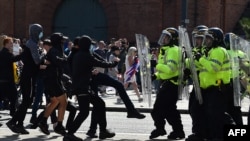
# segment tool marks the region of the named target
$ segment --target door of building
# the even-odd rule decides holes
[[[88,35],[92,38],[96,39],[97,40],[106,40],[107,38],[107,25],[106,16],[103,9],[102,5],[97,1],[99,0],[63,0],[63,1],[59,6],[56,11],[54,18],[53,29],[54,32],[60,32],[64,34],[69,37],[72,41],[76,36],[85,35],[83,34]]]

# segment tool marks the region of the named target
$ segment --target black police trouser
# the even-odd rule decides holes
[[[8,98],[8,99],[10,103],[10,114],[14,114],[16,110],[16,106],[17,96],[18,95],[16,86],[14,82],[0,82],[0,98],[1,96],[0,100],[3,100],[4,98]]]
[[[204,109],[204,105],[199,103],[200,102],[196,99],[195,90],[193,89],[194,90],[190,93],[189,102],[188,109],[189,107],[189,113],[192,119],[192,134],[193,132],[196,136],[201,137],[205,137],[206,133],[205,122]]]
[[[21,85],[22,99],[23,97],[22,102],[19,107],[12,119],[13,123],[14,122],[18,121],[18,125],[23,125],[23,122],[25,118],[27,111],[27,110],[31,105],[33,101],[33,99],[35,95],[36,76],[29,77],[23,76],[25,75],[24,73],[22,78],[21,76],[20,87]]]
[[[249,107],[248,116],[247,123],[250,127],[250,105]]]
[[[224,106],[224,97],[219,87],[215,86],[212,86],[206,89],[202,89],[203,96],[204,112],[205,117],[206,117],[205,122],[207,129],[207,134],[205,138],[210,139],[219,138],[219,139],[223,138],[223,134],[224,118],[225,118],[224,111],[225,111]]]
[[[237,125],[243,125],[242,113],[241,108],[240,106],[234,106],[234,92],[233,85],[231,84],[226,84],[225,86],[224,84],[222,91],[224,95],[225,99],[225,109],[227,113],[231,116],[233,120],[236,124]]]
[[[126,107],[128,112],[133,112],[135,110],[134,106],[129,97],[125,89],[123,84],[119,81],[114,79],[108,75],[103,73],[98,73],[98,74],[92,77],[92,81],[91,88],[93,88],[93,86],[103,85],[110,86],[115,88],[119,94],[119,95],[123,101]]]
[[[177,108],[178,92],[178,87],[179,86],[175,85],[169,81],[162,81],[160,87],[159,92],[157,95],[151,115],[154,121],[154,125],[155,125],[157,129],[164,129],[165,125],[165,119],[167,120],[170,125],[171,125],[174,132],[183,132],[183,127],[180,114]]]
[[[97,122],[99,123],[100,129],[101,131],[106,130],[107,123],[106,120],[106,114],[104,101],[99,97],[94,95],[88,94],[78,94],[77,96],[79,107],[79,112],[75,119],[69,127],[68,129],[68,133],[70,134],[74,134],[78,129],[87,117],[88,117],[89,113],[89,104],[92,103],[95,108],[96,113],[93,115],[99,118],[96,119],[98,119]]]

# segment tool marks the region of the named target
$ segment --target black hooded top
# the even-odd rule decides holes
[[[41,61],[41,56],[39,54],[39,48],[38,43],[40,39],[39,40],[39,35],[42,31],[43,33],[43,29],[41,25],[37,24],[32,24],[31,26],[30,24],[29,31],[29,37],[30,35],[28,42],[27,40],[26,47],[28,47],[29,48],[33,59],[36,64],[39,64]]]
[[[1,67],[0,72],[0,83],[7,82],[12,82],[14,85],[13,65],[13,62],[17,61],[21,59],[21,55],[15,56],[11,53],[10,53],[8,49],[4,47],[0,52],[0,69]]]
[[[62,42],[64,38],[63,34],[58,32],[54,33],[50,36],[51,43],[53,47],[54,48],[58,50],[61,55],[62,56],[63,56],[63,52],[64,54],[63,49]]]
[[[42,61],[42,57],[44,57],[39,54],[39,48],[38,44],[39,40],[39,35],[43,30],[41,26],[42,25],[36,24],[32,24],[29,29],[30,37],[26,44],[23,48],[22,56],[22,60],[24,64],[22,71],[21,78],[20,82],[24,81],[24,84],[26,80],[30,79],[30,77],[35,77],[37,74],[39,70],[39,65]]]
[[[93,54],[91,54],[89,50],[91,45],[91,41],[90,37],[86,36],[82,36],[79,41],[79,49],[72,58],[72,76],[73,90],[75,94],[88,94],[89,92],[89,84],[91,79],[93,67],[97,67],[108,68],[116,66],[119,63],[115,62],[110,63],[103,60],[100,60],[93,56]]]

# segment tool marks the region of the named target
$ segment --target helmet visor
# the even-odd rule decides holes
[[[158,41],[158,43],[160,46],[167,45],[170,41],[171,35],[168,31],[164,30],[161,35]]]
[[[200,47],[204,46],[205,40],[205,36],[203,36],[205,35],[195,34],[193,39],[193,43],[194,47]]]

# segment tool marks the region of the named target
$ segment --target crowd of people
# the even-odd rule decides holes
[[[32,104],[32,116],[30,120],[32,124],[32,128],[40,128],[42,132],[48,135],[50,134],[47,122],[49,115],[54,126],[54,131],[59,134],[64,135],[64,138],[70,140],[82,140],[74,135],[83,121],[88,117],[90,102],[93,106],[90,129],[86,134],[91,137],[97,137],[96,133],[97,125],[99,125],[99,138],[102,139],[114,137],[115,133],[106,129],[107,125],[105,103],[99,95],[99,91],[102,93],[101,86],[111,86],[115,88],[117,92],[117,98],[121,99],[127,108],[127,118],[133,118],[142,119],[146,117],[133,107],[134,106],[126,91],[127,84],[123,83],[123,78],[122,71],[126,72],[124,69],[125,64],[120,64],[125,62],[130,66],[135,59],[136,50],[133,50],[133,56],[129,56],[130,60],[126,60],[126,48],[122,42],[125,40],[115,40],[110,46],[109,52],[106,51],[106,45],[104,41],[95,41],[86,35],[76,37],[72,43],[69,38],[58,32],[54,33],[49,37],[43,40],[43,27],[38,24],[32,24],[29,28],[29,38],[25,44],[18,44],[18,51],[14,44],[15,39],[5,35],[1,35],[1,48],[0,56],[1,60],[0,67],[1,65],[0,87],[1,103],[5,101],[6,105],[10,105],[10,115],[13,117],[5,124],[12,132],[22,134],[30,134],[24,127],[23,122],[28,109]],[[37,111],[43,94],[45,94],[47,102],[46,108],[37,117]],[[139,91],[136,84],[135,73],[127,75],[133,82],[134,89],[137,90],[138,100],[142,101]],[[67,98],[75,96],[79,105],[79,113],[76,115],[77,108]],[[16,105],[18,97],[17,85],[20,86],[20,92],[22,96],[22,100],[18,108]],[[64,116],[67,109],[69,114],[65,128],[63,124]],[[17,71],[17,65],[20,65],[20,76]],[[119,55],[125,58],[118,59]],[[120,51],[122,47],[125,49]],[[54,113],[58,110],[58,114]]]
[[[10,114],[13,117],[5,124],[12,132],[20,134],[30,134],[24,127],[24,120],[27,113],[27,109],[32,105],[32,116],[30,120],[33,129],[39,127],[44,134],[49,135],[50,133],[47,121],[50,116],[55,132],[64,136],[64,140],[75,141],[81,141],[82,139],[74,135],[89,114],[90,104],[94,105],[91,114],[91,122],[90,127],[86,134],[92,138],[98,137],[96,133],[97,125],[99,125],[99,139],[111,138],[115,136],[115,133],[107,129],[107,125],[105,105],[105,101],[100,97],[99,93],[103,94],[105,90],[105,86],[110,86],[116,89],[117,102],[123,102],[127,110],[127,118],[145,119],[145,115],[140,113],[134,106],[126,91],[129,85],[132,85],[139,102],[143,102],[139,79],[137,78],[139,69],[139,61],[136,46],[131,46],[126,38],[117,39],[112,38],[109,44],[101,40],[97,41],[86,35],[78,36],[72,41],[61,33],[57,32],[42,40],[43,36],[43,27],[38,24],[32,24],[29,28],[29,39],[22,44],[20,40],[4,35],[0,35],[0,45],[1,49],[0,54],[0,103],[4,103],[9,106]],[[234,106],[233,81],[232,71],[230,61],[233,52],[230,47],[230,41],[228,36],[233,33],[224,34],[220,28],[216,27],[209,28],[203,25],[195,27],[192,33],[192,54],[197,72],[203,104],[196,97],[196,91],[194,90],[190,93],[189,106],[189,112],[192,119],[192,134],[187,137],[185,141],[223,140],[223,126],[226,124],[232,124],[243,125],[241,110],[241,106]],[[151,49],[152,84],[154,85],[157,95],[151,114],[155,127],[148,138],[153,139],[167,134],[165,128],[166,120],[172,128],[172,132],[168,135],[168,139],[182,139],[186,137],[183,128],[181,117],[176,105],[178,100],[179,84],[185,82],[189,82],[191,86],[193,73],[190,69],[190,58],[186,57],[184,62],[182,59],[183,50],[179,45],[179,32],[175,27],[170,27],[163,30],[158,42],[159,47]],[[37,111],[43,95],[45,93],[46,101],[46,108],[37,117]],[[243,55],[236,54],[242,60],[245,68],[250,67],[249,60],[243,52]],[[77,114],[77,107],[67,99],[75,95],[79,105],[79,111]],[[19,91],[22,96],[22,100],[19,106],[16,106],[18,99]],[[181,71],[183,71],[185,80],[179,81]],[[65,117],[65,110],[69,110],[69,116]],[[186,63],[185,68],[180,68],[181,63]],[[66,126],[63,125],[64,118],[67,118]]]

